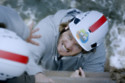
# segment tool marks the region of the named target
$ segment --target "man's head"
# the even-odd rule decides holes
[[[72,56],[77,54],[81,52],[82,50],[81,46],[79,45],[73,36],[71,32],[68,27],[68,26],[63,29],[67,30],[65,31],[61,34],[59,38],[58,45],[57,49],[59,54],[63,56]]]
[[[64,56],[68,56],[75,55],[79,53],[84,50],[85,51],[90,51],[94,49],[102,43],[106,34],[108,31],[108,22],[106,18],[102,13],[95,11],[90,11],[88,12],[87,12],[77,15],[74,19],[73,18],[71,22],[64,26],[62,27],[66,27],[60,31],[63,31],[63,33],[61,33],[58,44],[58,51],[60,55]],[[69,36],[69,40],[68,38]]]
[[[4,80],[15,77],[19,76],[24,73],[24,72],[26,68],[27,62],[28,64],[28,59],[29,51],[27,45],[27,43],[18,36],[17,37],[16,33],[13,32],[5,29],[0,28],[0,80]]]

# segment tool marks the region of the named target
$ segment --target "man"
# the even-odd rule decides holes
[[[8,34],[13,33],[13,34],[16,34],[21,37],[23,40],[27,40],[27,37],[28,37],[33,34],[31,34],[38,30],[38,29],[32,30],[32,32],[30,32],[29,28],[28,29],[24,22],[23,21],[20,16],[17,14],[17,12],[14,10],[13,9],[4,6],[0,6],[0,28],[4,28],[4,29],[0,29],[1,32],[3,32],[3,33],[0,33],[2,35],[3,34],[3,36],[2,37],[5,36],[5,40],[7,37],[11,38],[11,39],[14,38],[14,39],[19,39],[15,37],[11,37],[12,35],[9,36]],[[52,82],[52,80],[42,75],[39,75],[39,73],[34,75],[28,75],[27,73],[24,73],[23,75],[20,76],[20,77],[17,77],[17,78],[15,77],[15,78],[9,79],[7,80],[5,79],[5,80],[0,80],[0,83],[19,83],[20,82],[20,83],[25,83],[25,82],[28,83],[28,80],[30,80],[30,83],[32,82],[34,83],[34,82],[46,82],[47,81],[47,82]],[[2,68],[0,69],[0,79],[2,79],[4,76],[7,77],[8,75],[6,76],[2,72],[4,70],[6,71],[6,69],[2,69]],[[28,64],[28,66],[32,66],[33,67],[33,70],[37,70],[35,68],[37,66],[35,63],[31,65],[31,64]],[[7,44],[5,43],[2,46],[4,46],[5,45],[6,48],[9,49],[9,48],[7,48],[7,46],[6,45],[10,43],[11,43],[10,45],[13,45],[11,42],[11,41],[6,41],[6,42],[9,42]],[[29,59],[29,63],[30,61],[33,62],[34,60],[32,60],[32,58]],[[35,36],[35,38],[39,38],[40,36],[38,35]],[[26,51],[25,49],[27,48],[23,48],[23,50],[25,50],[25,52],[21,54],[24,54]],[[24,61],[24,60],[22,60],[22,58],[20,59],[18,57],[16,59],[18,59]],[[23,46],[23,45],[19,46],[19,44],[18,44],[19,48],[21,48],[21,46]],[[23,71],[23,70],[21,70],[21,68],[19,69],[19,71]],[[14,73],[14,76],[15,74],[19,74],[19,72],[18,73]],[[10,48],[14,48],[14,46],[10,47]],[[8,29],[8,30],[4,30],[4,29]],[[15,49],[11,49],[11,51]],[[6,73],[8,73],[10,69]],[[3,64],[4,65],[3,63],[0,63],[0,64]],[[11,68],[12,70],[14,70],[14,68],[13,69]],[[11,32],[11,31],[14,31],[14,32]],[[23,44],[19,42],[18,43]],[[14,57],[13,58],[11,58],[13,60]],[[18,68],[19,68],[19,65],[18,65]],[[17,66],[15,68],[17,69]],[[15,31],[16,33],[14,33]],[[16,45],[15,48],[17,45],[15,44]],[[19,50],[21,52],[21,50]],[[2,54],[2,56],[4,55]],[[2,57],[0,56],[0,58]],[[16,60],[17,62],[18,60]],[[13,42],[16,43],[16,42]],[[2,48],[1,46],[0,47]],[[18,51],[15,51],[18,52]],[[7,59],[7,56],[6,56]],[[12,73],[11,71],[10,72]],[[10,30],[10,32],[9,31]],[[8,63],[6,62],[6,63]],[[40,70],[42,70],[40,69]],[[5,33],[4,33],[5,32]],[[7,35],[7,36],[6,36]],[[3,40],[2,40],[3,41]],[[14,40],[13,41],[14,41]],[[17,49],[17,48],[16,48]],[[2,52],[3,53],[3,52]],[[5,53],[4,53],[5,54]],[[15,59],[14,59],[15,60]],[[6,65],[6,64],[5,64]],[[12,67],[12,66],[11,66]],[[28,67],[29,68],[29,67]],[[24,68],[23,68],[24,69]],[[18,70],[17,70],[18,71]],[[10,76],[9,76],[10,77]],[[2,77],[2,78],[1,77]],[[24,78],[24,79],[23,79]]]
[[[30,39],[39,43],[39,46],[31,45],[28,46],[32,49],[30,49],[32,53],[31,54],[38,65],[41,65],[42,68],[46,70],[50,70],[67,71],[73,71],[78,69],[81,67],[84,71],[97,72],[103,72],[104,70],[105,59],[105,55],[104,38],[108,30],[108,22],[104,15],[102,13],[95,11],[89,11],[84,13],[76,9],[70,9],[68,10],[62,10],[58,11],[55,15],[52,15],[48,16],[40,21],[36,27],[38,27],[41,29],[35,34],[41,34],[42,37],[38,39]]]

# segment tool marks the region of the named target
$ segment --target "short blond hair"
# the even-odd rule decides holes
[[[69,22],[64,22],[66,23],[61,23],[59,27],[59,32],[61,33],[65,28],[66,27],[68,26]]]

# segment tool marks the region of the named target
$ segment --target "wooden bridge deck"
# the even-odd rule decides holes
[[[82,77],[76,78],[71,78],[70,75],[74,72],[62,71],[47,71],[46,70],[45,75],[51,78],[56,82],[54,83],[115,83],[112,79],[111,81],[110,74],[107,72],[85,72],[86,76],[85,78],[80,78]]]

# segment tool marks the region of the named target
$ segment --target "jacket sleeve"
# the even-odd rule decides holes
[[[39,72],[42,72],[43,70],[43,69],[39,64],[38,66],[38,62],[43,54],[45,50],[45,47],[41,41],[40,46],[37,46],[29,43],[27,44],[29,48],[30,53],[29,54],[29,58],[30,58],[28,63],[27,66],[26,72],[30,75],[34,75]]]
[[[28,57],[30,58],[28,63],[27,66],[26,71],[28,74],[29,75],[34,75],[39,72],[42,72],[43,71],[42,67],[35,62],[35,60],[31,57],[33,56]]]
[[[22,19],[14,9],[8,7],[2,6],[0,6],[0,23],[2,23],[6,25],[6,28],[17,33],[17,35],[21,37],[21,38],[25,40],[29,35],[30,34],[30,30],[29,29],[26,25]]]
[[[87,58],[83,66],[82,65],[83,70],[89,72],[89,71],[94,72],[103,72],[104,71],[104,67],[106,59],[105,48],[104,50],[104,45],[99,45],[101,46],[97,48],[95,53],[90,55],[89,54],[89,58],[88,56]]]
[[[26,74],[21,75],[20,77],[16,77],[11,79],[9,79],[5,81],[0,81],[0,83],[35,83],[35,77],[32,75],[30,76],[25,73]]]

